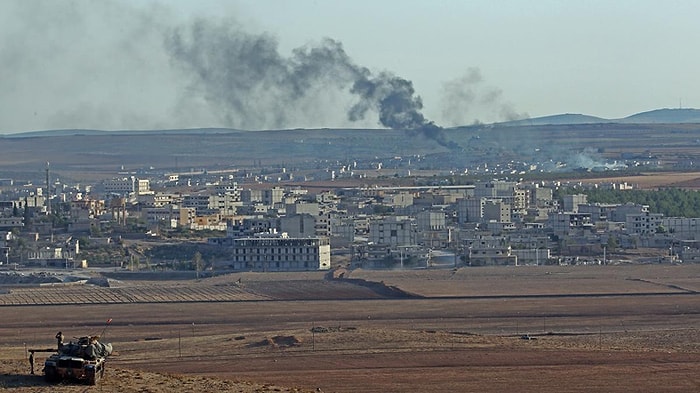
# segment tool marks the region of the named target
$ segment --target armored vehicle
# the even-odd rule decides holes
[[[86,336],[78,338],[76,343],[72,341],[66,344],[62,342],[63,336],[60,331],[56,336],[58,343],[58,351],[47,358],[44,363],[44,372],[45,380],[50,383],[57,383],[65,380],[81,382],[94,385],[104,376],[104,370],[106,358],[112,353],[112,345],[109,343],[101,343],[98,336]]]

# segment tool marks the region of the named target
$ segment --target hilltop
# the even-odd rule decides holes
[[[700,110],[691,108],[663,108],[634,114],[623,118],[614,118],[610,119],[594,116],[582,114],[576,114],[566,113],[511,121],[495,124],[501,126],[526,126],[549,125],[573,125],[588,124],[609,123],[628,124],[632,123],[647,124],[671,124],[694,123],[700,123]]]

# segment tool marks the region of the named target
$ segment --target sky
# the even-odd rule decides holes
[[[265,129],[334,127],[409,128],[431,124],[450,126],[492,122],[565,113],[581,113],[614,119],[657,108],[700,107],[700,54],[694,46],[700,39],[700,1],[635,1],[420,0],[163,0],[2,0],[0,6],[0,135],[51,129],[148,129],[222,127],[254,130]]]

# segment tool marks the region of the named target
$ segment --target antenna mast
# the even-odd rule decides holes
[[[46,199],[47,215],[51,215],[51,204],[50,197],[51,199],[50,180],[50,164],[47,160],[46,165],[46,186],[47,192]]]

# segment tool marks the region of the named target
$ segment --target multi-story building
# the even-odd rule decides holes
[[[587,194],[575,194],[573,195],[564,195],[562,199],[563,199],[563,208],[565,212],[569,212],[578,213],[578,206],[582,204],[587,204]]]
[[[167,207],[149,207],[141,209],[142,218],[144,218],[147,222],[152,223],[164,222],[170,227],[176,227],[180,219],[180,213],[179,209],[171,205]]]
[[[258,203],[262,203],[263,199],[263,194],[262,190],[245,189],[240,191],[240,197],[242,202],[249,204]]]
[[[151,193],[153,194],[138,195],[138,202],[140,206],[152,208],[161,208],[170,204],[175,203],[176,197],[174,194],[164,193]]]
[[[700,240],[700,218],[670,217],[662,218],[660,223],[665,231],[671,235],[674,239],[681,240]]]
[[[467,223],[476,223],[480,222],[483,215],[483,204],[485,204],[485,198],[466,198],[458,200],[457,209],[458,221],[461,226]]]
[[[482,206],[482,221],[486,222],[511,223],[511,205],[500,199],[486,199],[484,204]]]
[[[212,198],[212,195],[204,193],[199,194],[195,194],[185,195],[183,198],[182,206],[188,208],[193,208],[199,214],[204,214],[210,210],[210,198]]]
[[[310,214],[304,213],[302,214],[293,214],[280,217],[279,221],[280,231],[288,233],[290,237],[298,238],[311,237],[317,236],[316,223],[316,217]]]
[[[232,216],[237,214],[238,208],[244,204],[240,200],[239,196],[235,194],[214,194],[209,197],[208,209],[218,211],[220,215],[225,216]]]
[[[376,245],[403,246],[411,246],[417,244],[417,234],[416,225],[413,220],[405,216],[390,216],[377,219],[371,220],[369,224],[369,241]]]
[[[628,233],[643,235],[647,235],[654,234],[659,232],[659,226],[662,225],[663,214],[659,213],[649,213],[648,211],[640,214],[626,214],[626,223],[625,228]]]
[[[135,177],[132,177],[116,179],[106,180],[103,182],[104,192],[106,194],[113,194],[125,196],[134,193],[136,190],[135,181]]]
[[[214,194],[222,195],[226,194],[233,195],[240,198],[240,193],[241,191],[237,183],[233,182],[234,183],[221,183],[214,185],[213,190]]]
[[[410,206],[413,204],[413,195],[407,192],[401,192],[394,194],[387,194],[383,199],[383,204],[396,208],[402,208]]]
[[[181,207],[178,210],[178,225],[182,227],[189,227],[196,223],[196,219],[197,215],[195,208]]]
[[[292,238],[284,236],[277,237],[261,237],[234,239],[233,244],[233,259],[230,266],[235,270],[258,271],[268,272],[273,271],[297,271],[326,270],[330,269],[330,243],[328,238]]]
[[[586,213],[558,212],[551,212],[548,217],[547,226],[552,229],[553,232],[558,235],[569,235],[576,232],[585,231],[590,231],[594,227],[591,222],[591,215]]]
[[[446,227],[445,213],[442,211],[424,211],[416,214],[417,230],[417,242],[425,248],[436,249],[445,248],[450,240],[450,235]]]
[[[518,259],[516,255],[512,254],[512,250],[506,239],[501,237],[483,236],[466,239],[463,243],[463,247],[466,252],[467,263],[472,266],[507,265],[512,265],[514,266],[518,264]]]
[[[353,242],[355,239],[355,219],[351,217],[347,217],[333,216],[330,221],[331,233],[334,239],[340,238],[348,242]]]
[[[267,189],[262,191],[262,203],[268,206],[272,206],[273,207],[277,204],[282,202],[284,195],[284,189],[279,187],[274,187],[271,189]]]
[[[610,217],[610,221],[617,222],[627,222],[627,215],[636,215],[645,214],[649,212],[649,205],[642,205],[631,203],[626,203],[628,204],[619,205],[611,212]]]
[[[474,188],[474,198],[510,198],[514,197],[515,191],[519,183],[506,181],[489,181],[491,182],[477,183]]]
[[[579,213],[586,213],[591,215],[591,221],[595,223],[602,221],[614,221],[610,219],[619,206],[618,204],[603,204],[598,203],[594,204],[579,204],[577,209]]]
[[[279,226],[277,219],[260,217],[248,217],[241,219],[235,219],[227,221],[227,238],[232,239],[252,237],[258,234],[276,232]]]
[[[481,197],[479,198],[472,198],[460,199],[457,206],[458,212],[458,220],[461,225],[468,223],[498,222],[507,223],[511,223],[511,205],[502,199],[498,198],[491,198]]]
[[[103,181],[104,193],[107,194],[114,194],[122,196],[128,196],[133,194],[140,195],[144,195],[151,194],[150,185],[150,181],[146,179],[139,179],[133,176],[108,180]]]

